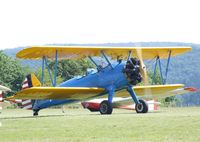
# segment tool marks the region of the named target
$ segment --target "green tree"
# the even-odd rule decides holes
[[[84,75],[86,72],[87,68],[91,68],[95,66],[92,63],[86,59],[81,59],[75,60],[67,59],[65,60],[60,60],[58,63],[58,71],[57,76],[60,76],[63,80],[67,80],[73,78],[75,76],[80,75]],[[49,65],[52,70],[54,69],[55,61],[50,62],[50,65]]]
[[[44,72],[44,82],[43,86],[52,86],[51,80],[47,69],[45,69]],[[42,82],[42,68],[38,68],[35,73],[35,74],[40,81]],[[64,81],[63,80],[60,76],[57,76],[57,78],[56,83],[59,84]],[[54,71],[53,73],[51,69],[52,77],[53,79],[54,76]]]
[[[162,84],[162,82],[160,74],[158,69],[156,69],[156,73],[153,81],[153,78],[154,72],[151,70],[148,71],[149,82],[152,84],[158,85]]]
[[[57,71],[57,84],[63,83],[62,82],[72,78],[75,76],[80,75],[84,75],[86,72],[87,68],[91,68],[94,67],[92,63],[86,59],[82,59],[74,60],[67,59],[65,60],[61,60],[58,62]],[[45,67],[44,74],[45,74],[44,78],[44,82],[43,86],[52,86],[51,80],[47,69]],[[49,63],[48,67],[49,65],[51,72],[53,78],[54,76],[54,71],[55,61],[48,61]],[[39,80],[40,79],[41,81],[42,75],[42,69],[40,68],[38,68],[35,73]]]
[[[21,85],[25,77],[25,75],[31,70],[27,67],[22,67],[19,62],[19,61],[10,57],[9,57],[6,55],[1,51],[0,52],[0,74],[1,72],[0,79],[0,84],[6,86],[10,88],[14,91],[19,91],[21,89]]]

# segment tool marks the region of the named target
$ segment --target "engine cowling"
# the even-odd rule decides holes
[[[126,76],[128,81],[129,81],[130,84],[135,85],[141,82],[142,80],[142,76],[140,72],[140,61],[136,58],[132,58],[128,61],[127,62],[124,68],[124,72]]]

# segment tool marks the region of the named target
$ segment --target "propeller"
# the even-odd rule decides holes
[[[141,48],[137,48],[136,51],[136,53],[140,62],[140,71],[142,75],[143,79],[144,86],[145,85],[149,85],[147,72],[146,67],[143,61],[142,53],[142,49]]]
[[[140,48],[136,48],[136,53],[138,58],[140,62],[140,71],[143,78],[143,80],[144,86],[148,86],[149,85],[148,76],[147,72],[146,67],[143,61],[142,49]],[[144,96],[147,97],[151,97],[152,95],[151,89],[145,88],[144,91]]]

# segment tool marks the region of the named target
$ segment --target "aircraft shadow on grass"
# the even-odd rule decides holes
[[[92,116],[100,116],[102,115],[98,113],[86,114],[70,114],[64,113],[66,114],[51,115],[47,115],[33,116],[27,116],[13,117],[0,117],[0,120],[15,119],[25,119],[29,118],[31,119],[36,118],[34,119],[40,118],[53,117],[57,117],[64,116],[62,117],[66,116],[70,117],[83,116],[87,116],[85,115]],[[137,113],[129,112],[121,112],[119,113],[113,113],[113,115],[120,115],[124,114],[123,115],[135,114]],[[156,111],[152,112],[149,112],[150,114],[155,113],[161,113],[161,111]]]

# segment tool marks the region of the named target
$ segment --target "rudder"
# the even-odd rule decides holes
[[[27,75],[22,85],[22,90],[33,87],[40,87],[41,85],[41,84],[37,77],[33,74],[28,74],[30,75]],[[34,104],[34,100],[26,99],[27,100],[22,100],[21,105],[22,108],[32,110],[33,104]]]

